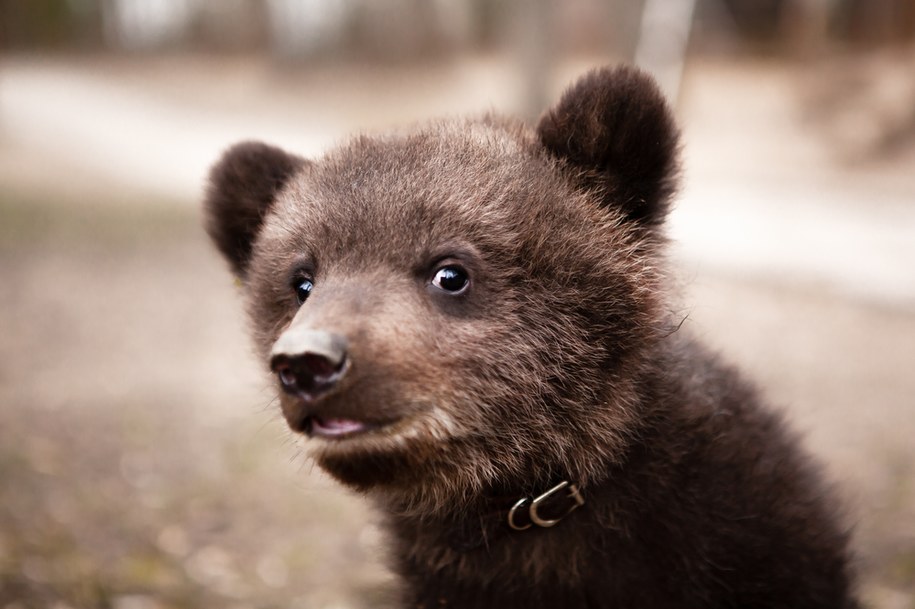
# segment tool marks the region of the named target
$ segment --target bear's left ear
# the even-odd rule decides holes
[[[234,146],[227,151],[211,170],[204,206],[206,230],[231,267],[237,277],[244,279],[252,251],[252,247],[267,214],[281,189],[295,173],[308,163],[305,159],[288,153],[278,148],[257,142],[243,142]]]
[[[651,78],[636,68],[619,67],[595,70],[587,74],[566,91],[559,103],[541,118],[537,130],[541,142],[553,156],[563,160],[578,171],[579,178],[599,196],[603,205],[620,209],[629,219],[648,226],[660,224],[666,215],[670,199],[677,187],[678,161],[678,131],[662,94]]]

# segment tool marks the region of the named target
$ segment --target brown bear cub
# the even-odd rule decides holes
[[[846,536],[816,468],[749,383],[679,328],[669,293],[663,224],[678,172],[678,132],[653,81],[633,68],[592,71],[575,84],[533,130],[518,122],[490,117],[443,121],[390,137],[358,137],[312,161],[254,142],[233,147],[213,169],[206,205],[208,231],[244,285],[258,350],[275,376],[283,414],[292,429],[306,435],[314,460],[343,484],[363,492],[380,507],[392,539],[394,567],[404,580],[404,607],[435,608],[854,608]]]

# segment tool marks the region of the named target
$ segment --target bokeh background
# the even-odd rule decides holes
[[[915,102],[915,1],[895,0],[0,0],[0,609],[359,608],[386,606],[391,588],[376,522],[364,503],[315,471],[279,418],[270,384],[250,352],[239,293],[201,230],[199,203],[208,167],[229,144],[242,139],[259,138],[314,157],[349,135],[403,128],[430,117],[496,110],[535,119],[575,76],[594,66],[628,60],[657,75],[683,126],[685,183],[669,225],[687,327],[742,366],[786,412],[838,487],[854,527],[863,599],[875,609],[915,609]]]

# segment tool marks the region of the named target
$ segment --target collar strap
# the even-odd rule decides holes
[[[468,552],[484,546],[488,547],[503,537],[532,528],[548,528],[554,526],[567,515],[585,503],[584,499],[577,485],[564,480],[533,499],[526,497],[516,501],[507,512],[503,509],[481,514],[476,518],[467,518],[454,523],[446,538],[449,546],[460,553]],[[491,498],[495,502],[502,502],[497,498]],[[506,503],[514,498],[506,497]]]
[[[548,528],[553,526],[574,510],[582,506],[585,502],[577,485],[562,481],[542,494],[534,498],[524,497],[517,501],[507,513],[507,522],[510,528],[516,531],[523,531],[535,525],[542,528]]]

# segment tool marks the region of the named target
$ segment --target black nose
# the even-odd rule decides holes
[[[291,328],[284,333],[273,347],[271,354],[271,368],[278,376],[284,390],[307,400],[313,400],[329,390],[342,378],[347,368],[348,362],[345,338],[341,336],[321,331]]]

